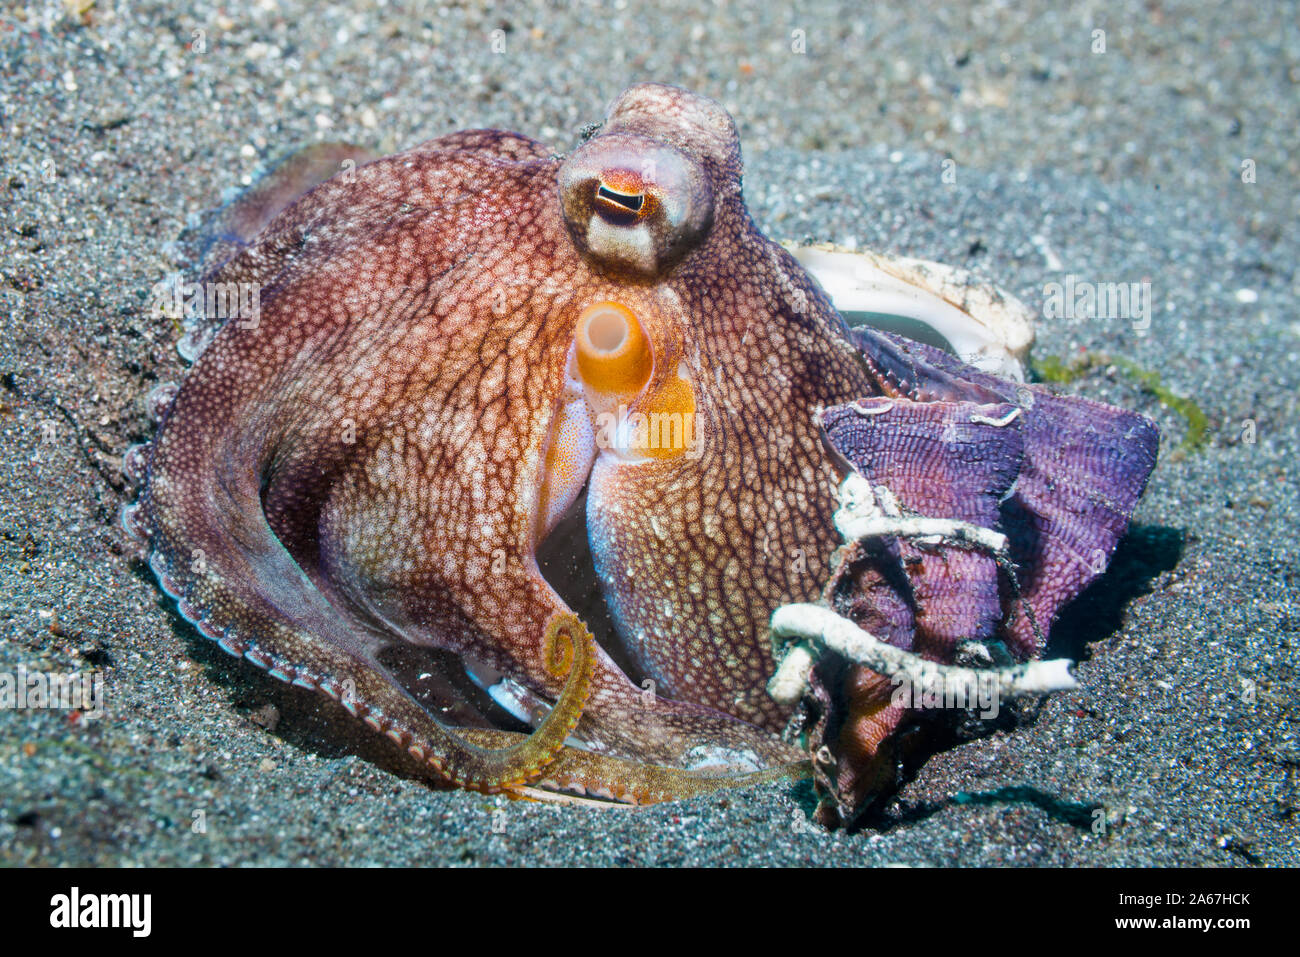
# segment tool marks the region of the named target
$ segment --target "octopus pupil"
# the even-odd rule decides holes
[[[627,194],[614,191],[603,185],[598,186],[597,198],[614,203],[632,212],[640,212],[645,199],[644,194]]]

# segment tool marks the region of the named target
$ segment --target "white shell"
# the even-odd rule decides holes
[[[1025,381],[1025,364],[1034,339],[1033,314],[1022,302],[998,287],[976,281],[968,271],[938,263],[840,248],[830,244],[803,245],[782,243],[808,271],[812,274],[850,325],[866,324],[945,347],[971,366],[1014,381]],[[870,314],[859,319],[853,314]]]

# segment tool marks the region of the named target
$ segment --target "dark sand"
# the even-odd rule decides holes
[[[1300,387],[1300,317],[1296,313],[1300,48],[1296,4],[1122,2],[1088,13],[1035,13],[1033,4],[859,12],[860,4],[563,5],[492,10],[407,3],[364,14],[318,4],[200,4],[184,12],[156,3],[95,3],[80,26],[52,2],[0,12],[0,112],[4,130],[0,217],[0,417],[7,465],[0,476],[0,671],[103,669],[109,709],[96,723],[55,711],[0,711],[0,862],[14,864],[1037,864],[1168,865],[1297,864],[1297,641],[1297,391]],[[748,160],[746,194],[759,223],[774,237],[842,241],[971,267],[1039,308],[1047,281],[1150,282],[1155,305],[1146,331],[1123,320],[1041,321],[1036,356],[1076,357],[1084,350],[1128,358],[1205,412],[1205,446],[1178,458],[1187,420],[1103,361],[1066,388],[1147,412],[1164,430],[1163,456],[1112,571],[1057,633],[1057,651],[1079,655],[1081,690],[1049,700],[1034,723],[938,754],[898,796],[890,829],[828,835],[807,827],[807,789],[776,786],[637,812],[534,806],[433,789],[341,710],[224,655],[176,617],[117,529],[121,451],[152,433],[142,400],[152,385],[181,377],[171,324],[148,317],[147,297],[188,217],[248,182],[266,161],[315,139],[354,139],[389,151],[459,127],[500,125],[567,147],[623,86],[642,78],[675,82],[721,99],[738,119]],[[957,184],[940,182],[943,158],[956,160]],[[1093,29],[1107,30],[1107,53],[1091,53]],[[1241,182],[1242,159],[1255,160],[1256,183]],[[791,53],[792,30],[804,30],[806,54]],[[1110,823],[1100,835],[1090,826],[1099,807]]]

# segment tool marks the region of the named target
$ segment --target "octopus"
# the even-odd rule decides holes
[[[885,677],[828,651],[808,674],[800,704],[767,691],[782,651],[770,624],[778,608],[820,601],[917,658],[951,663],[977,639],[1021,663],[1039,655],[1054,611],[1102,571],[1154,464],[1156,429],[1141,416],[982,371],[935,347],[867,326],[850,327],[819,283],[790,251],[761,234],[744,204],[738,129],[721,105],[673,86],[641,83],[619,95],[601,125],[566,156],[522,135],[492,130],[455,132],[385,158],[331,146],[298,157],[229,208],[214,229],[204,286],[257,290],[255,316],[200,316],[183,382],[153,395],[158,434],[124,456],[140,494],[122,515],[163,589],[201,634],[281,680],[326,694],[448,782],[478,792],[645,804],[816,772],[847,820],[886,791],[897,761],[891,747],[908,711],[891,706]],[[833,521],[848,474],[890,490],[899,510],[1006,529],[1008,546],[997,556],[904,536],[844,545]],[[879,281],[958,311],[940,276],[882,260]]]

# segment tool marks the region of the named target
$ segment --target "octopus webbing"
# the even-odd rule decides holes
[[[829,749],[856,762],[846,807],[868,804],[893,765],[885,743],[902,721],[879,696],[883,677],[842,661],[815,669],[808,700],[820,702],[818,728],[782,737],[795,708],[766,691],[778,660],[768,622],[787,603],[827,601],[902,649],[941,662],[972,641],[1002,642],[1015,661],[1036,657],[1055,611],[1105,567],[1068,560],[1078,549],[1110,557],[1154,463],[1156,431],[1142,416],[1000,379],[931,348],[872,328],[850,328],[802,264],[758,231],[742,199],[740,142],[732,118],[715,102],[668,85],[638,84],[617,97],[600,129],[563,157],[528,137],[492,130],[457,132],[384,158],[334,151],[291,164],[226,214],[205,285],[248,284],[260,292],[256,320],[204,318],[209,336],[179,388],[158,397],[158,435],[126,456],[141,493],[123,521],[142,540],[160,585],[201,633],[280,679],[326,693],[452,783],[484,792],[572,794],[640,804],[808,772],[810,753]],[[1010,550],[995,558],[902,539],[845,556],[833,521],[840,481],[851,471],[892,490],[903,510],[1003,528]]]

